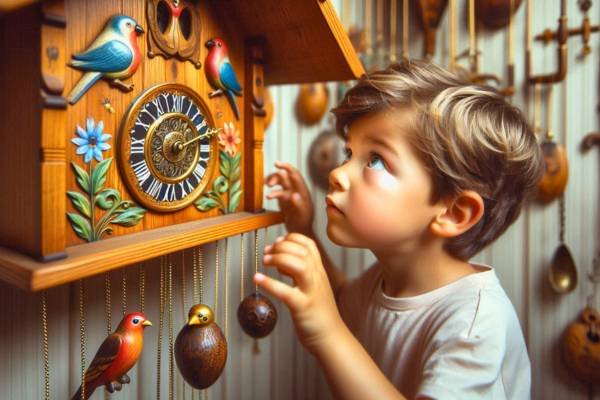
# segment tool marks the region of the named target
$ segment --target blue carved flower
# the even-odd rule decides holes
[[[84,163],[90,163],[93,157],[99,162],[103,160],[102,152],[112,148],[107,142],[112,136],[102,132],[104,127],[103,121],[99,121],[96,126],[93,118],[87,118],[86,123],[86,131],[79,126],[77,126],[77,133],[80,137],[73,138],[72,141],[77,146],[76,154],[80,155],[85,154],[84,159]]]

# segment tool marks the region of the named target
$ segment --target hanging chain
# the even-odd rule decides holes
[[[215,258],[215,282],[214,305],[214,309],[215,321],[217,320],[218,312],[218,303],[219,281],[219,267],[220,269],[219,260],[219,243],[220,242],[216,241]]]
[[[185,249],[182,253],[182,270],[181,274],[182,278],[181,283],[182,304],[183,318],[184,322],[187,321],[186,290],[186,279],[185,256]],[[183,383],[182,400],[186,399],[185,383]],[[193,387],[192,389],[192,399],[193,397]],[[195,251],[194,249],[191,250]]]
[[[127,311],[127,276],[126,269],[123,269],[122,276],[122,286],[121,291],[122,289],[122,300],[121,298],[122,304],[122,314],[125,315]]]
[[[174,390],[174,371],[173,334],[173,304],[172,286],[173,288],[172,279],[172,259],[170,254],[168,257],[168,302],[169,324],[168,328],[169,330],[168,334],[169,338],[169,400],[173,400]]]
[[[165,276],[164,265],[164,255],[160,260],[160,271],[159,294],[159,325],[158,334],[157,357],[157,400],[160,400],[161,394],[161,358],[162,336],[163,321],[164,307],[164,280]]]
[[[258,251],[258,230],[255,230],[254,235],[254,242],[255,258],[255,262],[254,269],[255,275],[258,271],[258,262],[259,258]],[[255,282],[255,291],[258,292],[258,286]]]
[[[139,267],[139,308],[142,313],[144,313],[145,299],[145,266],[146,265],[142,264]]]
[[[41,296],[42,304],[42,326],[43,346],[44,368],[44,400],[50,400],[50,382],[49,359],[49,347],[48,326],[47,303],[47,292],[43,291]]]
[[[85,337],[85,293],[84,281],[80,279],[79,284],[79,312],[80,334],[81,365],[81,399],[86,399],[85,390],[85,366],[86,362]]]
[[[244,276],[244,233],[241,234],[240,243],[240,299],[243,300],[244,298],[244,285],[245,281]]]
[[[229,279],[228,275],[229,271],[229,265],[228,242],[228,238],[225,238],[225,268],[224,275],[225,273],[224,292],[224,335],[226,339],[228,336],[228,283]]]
[[[559,227],[560,231],[559,236],[559,240],[561,244],[564,244],[565,240],[565,227],[566,221],[565,200],[564,193],[559,199]]]
[[[203,303],[204,295],[204,284],[203,286],[204,278],[204,261],[203,252],[202,248],[198,248],[198,255],[199,275],[199,279],[198,283],[199,287],[199,299],[198,303]]]
[[[198,272],[197,267],[198,269],[197,260],[197,248],[193,248],[192,251],[193,271],[192,269],[193,287],[193,301],[194,305],[199,303],[198,290]]]
[[[107,334],[110,334],[112,330],[112,323],[111,300],[111,284],[110,273],[106,273],[105,278],[105,309],[107,329]]]

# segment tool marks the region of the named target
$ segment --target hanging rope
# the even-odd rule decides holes
[[[255,230],[254,235],[254,243],[255,257],[254,270],[255,276],[258,271],[258,257],[259,259],[258,250],[258,230]],[[258,292],[258,286],[255,282],[255,291]]]
[[[42,307],[42,328],[43,346],[44,368],[44,400],[50,400],[50,381],[49,358],[49,345],[48,326],[47,303],[47,292],[45,291],[41,293]]]

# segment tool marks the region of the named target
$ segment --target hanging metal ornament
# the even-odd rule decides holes
[[[255,291],[246,297],[243,297],[243,290],[241,294],[243,299],[238,308],[237,315],[238,321],[245,333],[254,338],[261,338],[270,334],[273,330],[277,321],[277,311],[272,302],[258,291],[258,288],[255,284]],[[255,275],[258,271],[258,231],[255,231],[254,239],[255,263]],[[241,267],[243,272],[243,261]]]
[[[186,0],[147,0],[146,8],[148,23],[148,56],[152,58],[158,55],[168,58],[176,57],[182,60],[188,60],[197,68],[201,68],[200,55],[200,40],[201,25],[199,14],[199,3]]]
[[[178,369],[188,384],[197,389],[205,389],[212,385],[220,376],[224,369],[228,351],[226,338],[220,328],[215,321],[215,316],[217,308],[218,296],[219,264],[219,250],[217,241],[215,263],[215,314],[208,305],[202,303],[202,292],[198,303],[192,306],[188,313],[187,323],[181,330],[176,339],[174,349],[175,359]],[[204,267],[200,265],[201,272]],[[202,276],[200,286],[202,287]]]
[[[342,145],[342,141],[333,129],[328,129],[323,131],[315,138],[310,147],[307,158],[308,162],[309,175],[312,182],[323,191],[327,191],[329,186],[329,175],[332,170],[339,166],[341,160]]]
[[[436,32],[448,1],[449,0],[417,0],[419,14],[421,18],[422,25],[425,33],[424,50],[424,56],[427,60],[431,60],[435,54],[436,42]]]
[[[493,30],[497,30],[505,27],[509,24],[510,20],[522,2],[521,0],[480,0],[476,2],[476,15],[478,20],[480,20],[485,27]]]

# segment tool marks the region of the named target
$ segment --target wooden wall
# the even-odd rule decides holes
[[[598,105],[600,35],[594,34],[591,43],[593,53],[585,61],[576,57],[581,48],[579,37],[569,39],[569,70],[567,80],[555,87],[553,119],[558,136],[566,143],[570,160],[571,176],[566,192],[567,218],[566,240],[573,253],[578,268],[580,281],[575,291],[567,295],[554,295],[547,282],[548,263],[558,243],[558,203],[530,206],[502,238],[474,259],[494,266],[519,315],[526,338],[533,368],[533,399],[578,399],[600,398],[588,392],[588,387],[570,376],[561,361],[557,345],[562,331],[579,313],[592,289],[586,277],[598,248],[598,149],[583,154],[580,150],[581,138],[589,132],[599,130]],[[278,304],[280,320],[273,334],[260,342],[260,354],[253,354],[253,341],[242,334],[234,315],[240,298],[240,238],[228,240],[230,254],[227,293],[227,320],[230,354],[225,374],[206,393],[210,399],[326,399],[331,397],[314,360],[297,342],[288,313]],[[0,283],[0,302],[6,310],[0,316],[0,350],[4,356],[0,368],[0,385],[3,399],[38,399],[43,397],[43,361],[41,349],[40,307],[39,294],[27,294]],[[48,291],[49,300],[51,383],[52,398],[70,398],[79,384],[80,364],[77,283]],[[275,159],[289,161],[306,173],[306,155],[311,142],[321,130],[329,127],[331,121],[326,118],[317,126],[309,128],[299,126],[292,115],[298,87],[292,85],[271,88],[277,113],[265,137],[265,173],[272,172]],[[154,326],[147,329],[142,359],[131,375],[132,383],[112,399],[147,399],[156,397],[159,261],[146,264],[146,311]],[[87,357],[88,363],[105,334],[104,275],[87,280]],[[483,33],[479,43],[482,50],[481,71],[504,75],[507,52],[505,32]],[[525,8],[523,4],[516,17],[516,72],[518,92],[513,101],[532,116],[531,98],[524,94],[524,26]],[[363,251],[342,249],[327,243],[334,260],[352,277],[372,263],[372,254]],[[560,0],[536,1],[533,32],[556,25]],[[215,244],[203,246],[205,256],[204,299],[210,305],[214,305]],[[181,254],[173,255],[174,287],[174,334],[183,323],[184,310],[181,305]],[[534,53],[535,72],[550,72],[555,64],[555,49],[537,44]],[[217,322],[224,328],[225,308],[224,241],[220,241],[220,278]],[[138,268],[127,268],[127,306],[132,311],[138,304]],[[120,315],[121,271],[111,274],[113,326]],[[253,267],[254,251],[253,234],[246,234],[245,241],[246,292],[252,289],[249,273]],[[317,212],[315,228],[325,240],[324,194],[313,189]],[[166,357],[168,337],[163,329],[161,398],[168,398],[168,361]],[[436,60],[447,66],[447,20],[444,16],[440,30]],[[414,17],[411,26],[411,55],[421,55],[421,31]],[[191,300],[191,257],[189,252],[185,255],[187,305]],[[575,1],[568,1],[570,26],[578,25],[582,18]],[[260,233],[260,247],[284,232],[280,226]],[[184,392],[181,380],[176,372],[175,399],[192,398],[189,388]],[[460,23],[459,52],[467,47],[466,25]],[[590,12],[592,23],[600,23],[600,5],[595,3]],[[359,4],[349,17],[360,21],[361,12]],[[459,9],[463,22],[466,0],[461,0]],[[275,208],[275,203],[266,201],[266,208]],[[102,394],[97,392],[92,399],[102,399]]]

